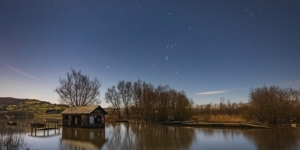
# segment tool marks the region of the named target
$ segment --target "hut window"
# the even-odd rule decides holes
[[[89,122],[90,124],[94,124],[94,117],[92,116],[89,117]]]

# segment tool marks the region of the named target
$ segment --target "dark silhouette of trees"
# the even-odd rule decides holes
[[[250,112],[258,121],[271,123],[274,124],[280,122],[291,122],[289,121],[294,120],[298,119],[296,117],[300,115],[298,111],[296,111],[300,109],[299,106],[300,94],[299,90],[291,89],[293,88],[285,89],[281,88],[277,86],[271,86],[269,87],[266,86],[257,88],[251,90],[249,98],[249,103],[251,111]]]
[[[131,102],[132,96],[132,85],[130,81],[126,82],[123,80],[124,81],[119,81],[117,88],[118,88],[119,94],[124,107],[125,115],[128,119],[129,115],[129,106]]]
[[[249,94],[249,103],[241,103],[232,102],[228,99],[226,103],[225,98],[220,98],[220,103],[214,103],[207,104],[197,105],[193,108],[195,112],[196,118],[205,121],[242,121],[252,121],[267,122],[271,124],[291,122],[300,122],[300,89],[288,88],[281,88],[278,86],[263,86],[251,90]]]
[[[59,79],[60,87],[58,87],[53,91],[59,94],[59,102],[63,104],[66,104],[72,106],[82,106],[101,103],[99,98],[98,100],[98,95],[99,97],[100,93],[99,89],[101,85],[101,83],[95,78],[92,80],[90,80],[89,76],[81,74],[81,71],[76,72],[74,69],[71,69],[71,73],[67,73],[67,78],[65,79]]]
[[[141,112],[142,112],[141,108],[142,100],[143,92],[142,88],[143,84],[141,80],[137,80],[139,81],[133,83],[133,89],[132,89],[133,91],[132,96],[133,104],[131,108],[132,111],[136,118],[139,120],[141,119]]]
[[[112,86],[112,88],[108,88],[107,92],[105,94],[105,98],[107,103],[111,103],[113,110],[113,112],[117,113],[117,114],[120,120],[121,118],[121,107],[122,103],[121,102],[119,93],[117,92],[115,86]]]
[[[118,107],[121,107],[124,113],[123,114],[128,118],[150,121],[155,121],[178,120],[184,120],[189,119],[192,115],[192,111],[193,101],[188,99],[186,95],[183,91],[179,92],[173,89],[166,85],[160,85],[154,88],[154,85],[139,80],[135,82],[130,82],[120,81],[118,84],[118,90],[116,90],[114,85],[112,88],[108,88],[106,95],[106,101],[111,104],[113,108],[118,109]],[[114,92],[110,91],[115,88]],[[116,105],[116,101],[118,105]]]

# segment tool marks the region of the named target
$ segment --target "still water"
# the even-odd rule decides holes
[[[206,128],[171,126],[167,126],[158,124],[140,123],[106,123],[105,129],[93,129],[71,128],[62,128],[54,134],[54,130],[46,131],[37,131],[36,135],[29,132],[26,133],[25,139],[33,149],[48,150],[60,149],[69,150],[91,150],[95,149],[112,150],[151,150],[160,149],[181,150],[185,150],[189,149],[193,150],[202,149],[226,149],[230,150],[235,149],[254,149],[287,150],[300,149],[300,128],[270,129],[248,129],[244,130],[240,129],[228,129]]]

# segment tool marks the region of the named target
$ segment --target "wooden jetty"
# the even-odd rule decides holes
[[[44,137],[45,135],[45,131],[47,131],[47,136],[49,136],[49,130],[54,130],[54,133],[55,135],[57,131],[59,135],[60,133],[61,122],[57,121],[45,121],[43,122],[31,122],[26,124],[30,124],[31,130],[31,136],[38,136],[37,135],[37,130],[44,130]],[[33,134],[34,132],[34,135]]]
[[[162,124],[167,125],[179,125],[183,124],[194,123],[194,121],[174,121],[170,122],[162,122]]]
[[[123,123],[128,123],[128,120],[116,120],[116,122]]]

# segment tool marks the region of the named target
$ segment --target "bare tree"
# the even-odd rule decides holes
[[[115,86],[112,86],[112,88],[108,88],[106,94],[105,93],[105,98],[107,103],[111,103],[114,111],[116,111],[119,118],[120,120],[121,118],[121,105],[120,96],[118,92],[116,90]]]
[[[97,98],[100,94],[99,87],[100,89],[101,84],[95,77],[94,80],[90,80],[88,76],[81,74],[81,71],[76,72],[74,69],[71,69],[71,73],[67,73],[67,78],[65,79],[59,79],[60,87],[58,87],[53,91],[59,94],[59,102],[63,104],[66,104],[72,106],[83,106],[95,104],[99,104],[101,101]]]
[[[155,121],[164,121],[168,119],[168,112],[170,108],[168,108],[169,103],[170,99],[170,92],[169,94],[170,87],[167,85],[158,85],[155,90],[156,98],[155,105],[156,115],[158,118],[159,119]]]
[[[133,96],[132,94],[133,98],[133,105],[137,118],[140,119],[141,117],[141,107],[143,91],[142,88],[142,81],[140,80],[136,81],[138,82],[134,82],[133,87],[133,94],[132,92]]]
[[[277,123],[280,121],[289,121],[289,119],[292,115],[292,102],[293,96],[289,93],[288,89],[283,89],[277,86],[272,86],[268,87],[264,86],[265,87],[262,87],[251,90],[249,98],[250,98],[249,102],[253,112],[252,112],[256,118],[260,121],[266,121],[270,123]]]
[[[124,108],[126,117],[128,118],[129,116],[129,106],[131,102],[132,98],[132,86],[131,82],[127,81],[126,83],[123,79],[123,81],[119,81],[117,88],[118,88],[120,97],[122,101]]]

